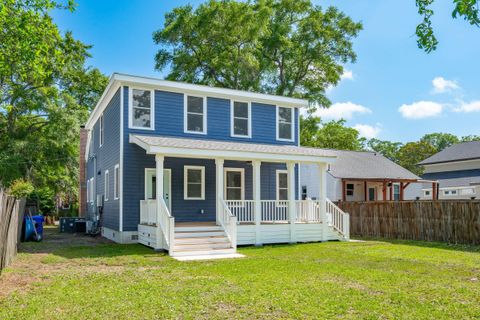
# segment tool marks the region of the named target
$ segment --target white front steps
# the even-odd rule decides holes
[[[175,238],[173,252],[173,257],[199,256],[212,255],[218,256],[221,255],[229,255],[233,254],[237,251],[233,248],[232,249],[231,243],[221,226],[217,226],[213,224],[203,224],[193,225],[179,224],[175,228]]]

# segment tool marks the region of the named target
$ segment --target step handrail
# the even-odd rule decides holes
[[[349,214],[345,212],[335,204],[331,200],[327,198],[326,201],[326,213],[330,215],[330,219],[329,224],[347,240],[350,238],[350,225],[349,227],[350,221]]]
[[[175,219],[171,214],[162,196],[157,202],[160,207],[160,215],[158,219],[161,229],[166,245],[165,249],[169,249],[169,253],[173,252],[174,245]],[[158,240],[161,237],[157,237]]]
[[[237,244],[237,218],[231,211],[224,200],[223,198],[219,200],[221,206],[220,210],[219,219],[218,219],[220,224],[223,228],[227,236],[231,243],[232,248],[236,250]]]

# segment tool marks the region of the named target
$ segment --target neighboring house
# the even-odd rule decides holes
[[[405,195],[406,190],[419,181],[419,177],[376,152],[361,152],[353,151],[331,150],[337,157],[336,161],[329,165],[327,172],[327,197],[333,201],[388,201],[393,200],[397,201],[409,199]],[[319,189],[319,172],[316,166],[307,164],[300,165],[300,177],[301,193],[302,199],[306,199],[310,198],[315,199]]]
[[[449,147],[419,163],[425,170],[423,176],[424,179],[435,180],[439,181],[438,196],[439,199],[467,199],[480,198],[480,141],[475,141],[456,144]],[[425,185],[419,197],[426,198],[430,197],[433,191],[429,185]]]
[[[327,219],[326,176],[327,165],[336,159],[332,151],[299,147],[299,109],[309,104],[305,100],[119,74],[114,74],[86,124],[88,132],[86,154],[87,208],[89,219],[97,219],[101,210],[102,236],[121,243],[141,243],[156,249],[167,249],[173,256],[235,252],[237,245],[316,241],[348,239],[348,216],[336,207],[329,205],[329,215],[336,215],[334,224],[326,223]],[[320,168],[318,200],[299,201],[298,165],[302,163],[312,163]]]

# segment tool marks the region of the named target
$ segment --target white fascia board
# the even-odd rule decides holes
[[[91,130],[98,119],[119,88],[121,87],[121,83],[115,80],[114,75],[110,79],[109,83],[103,93],[94,109],[91,114],[85,125],[85,129]],[[124,106],[120,106],[121,109]]]
[[[301,108],[310,106],[307,100],[273,95],[245,91],[223,88],[212,87],[203,85],[199,85],[158,79],[146,77],[128,75],[116,73],[111,77],[117,81],[123,82],[127,85],[136,85],[149,86],[158,90],[166,90],[174,92],[206,95],[209,97],[215,97],[227,99],[246,99],[255,102],[260,102],[269,104]]]

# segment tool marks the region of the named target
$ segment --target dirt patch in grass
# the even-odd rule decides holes
[[[59,233],[58,228],[48,227],[45,229],[44,240],[39,243],[28,242],[20,244],[19,253],[12,264],[0,275],[0,299],[4,298],[14,292],[22,292],[27,291],[33,287],[36,283],[47,281],[52,277],[60,273],[70,272],[78,272],[87,274],[95,272],[99,273],[122,272],[125,268],[121,266],[114,266],[98,264],[90,266],[84,266],[78,263],[78,261],[66,259],[55,255],[56,251],[63,250],[69,247],[93,247],[99,245],[111,244],[112,242],[104,238],[73,234]]]

